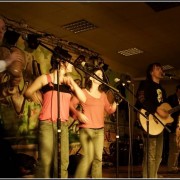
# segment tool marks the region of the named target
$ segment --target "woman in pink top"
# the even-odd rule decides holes
[[[70,63],[61,61],[60,59],[59,63],[51,57],[51,64],[53,69],[52,73],[42,75],[37,78],[27,89],[25,93],[25,97],[29,98],[35,102],[42,104],[42,108],[39,117],[38,151],[38,161],[37,168],[35,174],[35,178],[58,178],[59,174],[58,175],[57,140],[57,121],[58,117],[57,100],[58,85],[57,83],[59,80],[59,88],[60,94],[59,92],[60,102],[60,108],[59,113],[60,111],[61,129],[61,139],[60,143],[61,147],[61,151],[60,152],[61,156],[60,158],[61,162],[59,162],[61,170],[60,178],[68,178],[68,172],[67,172],[69,161],[69,141],[68,126],[67,121],[69,117],[69,106],[73,91],[81,102],[85,102],[86,98],[83,92],[71,77],[66,74],[72,71],[72,66]],[[58,66],[60,66],[59,71],[59,78],[57,82],[57,73]],[[38,90],[40,90],[42,94],[42,100],[37,93]]]
[[[86,81],[86,87],[83,91],[86,97],[86,101],[81,103],[82,108],[82,112],[78,111],[76,108],[79,102],[79,100],[75,97],[73,97],[70,104],[70,108],[73,113],[75,118],[77,118],[80,122],[79,126],[80,128],[80,140],[83,152],[83,157],[80,162],[78,166],[75,174],[75,178],[87,178],[88,173],[91,166],[91,173],[92,178],[102,178],[102,158],[104,143],[104,122],[105,110],[108,114],[115,112],[116,108],[116,103],[110,104],[105,93],[101,91],[101,82],[92,77],[88,77]],[[103,72],[99,69],[94,69],[93,71],[99,78],[103,79]]]

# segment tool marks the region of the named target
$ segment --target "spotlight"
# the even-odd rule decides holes
[[[38,38],[36,34],[28,34],[26,38],[28,45],[28,47],[35,50],[35,48],[36,50],[39,44],[39,42],[37,38]]]
[[[82,65],[83,62],[86,62],[85,57],[86,56],[81,55],[80,54],[74,62],[74,64],[78,66],[78,65]]]
[[[58,65],[61,60],[61,62],[70,61],[72,57],[68,52],[69,51],[65,50],[58,46],[57,45],[54,49],[54,51],[51,58],[51,66],[56,69],[58,68]]]
[[[120,77],[121,81],[121,82],[123,85],[124,87],[126,85],[127,87],[130,83],[131,85],[131,76],[127,74],[121,73]]]
[[[54,49],[54,53],[53,54],[55,57],[56,55],[58,59],[59,58],[61,60],[66,60],[64,61],[68,60],[71,60],[72,56],[69,54],[67,50],[63,49],[62,48],[62,47],[56,46]]]
[[[52,36],[50,34],[46,33],[42,34],[38,34],[34,33],[35,34],[25,34],[23,37],[24,40],[28,43],[28,47],[32,49],[37,49],[37,48],[40,43],[39,39],[42,38],[49,36]]]
[[[94,64],[95,67],[102,68],[105,72],[108,68],[108,65],[104,63],[103,59],[98,56],[91,56],[90,58],[89,56],[89,61],[93,64]]]
[[[6,46],[7,45],[14,46],[16,43],[20,35],[20,34],[16,32],[11,30],[7,30],[4,35],[3,42]]]

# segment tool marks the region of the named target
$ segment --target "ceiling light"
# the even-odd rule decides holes
[[[74,33],[78,33],[90,30],[97,28],[98,27],[88,21],[83,19],[81,20],[80,20],[67,24],[62,26],[63,28],[70,31]]]
[[[143,53],[143,51],[136,48],[130,48],[130,49],[119,51],[117,52],[120,54],[121,54],[125,56],[129,56],[137,54]]]
[[[162,66],[163,70],[167,70],[174,69],[174,67],[170,65],[164,65]]]
[[[39,47],[40,42],[39,42],[37,37],[36,34],[28,34],[26,38],[27,44],[28,42],[28,47],[34,50],[37,49],[38,45]]]

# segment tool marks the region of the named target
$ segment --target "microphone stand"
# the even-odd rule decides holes
[[[115,92],[117,96],[129,104],[130,108],[131,107],[141,115],[146,118],[147,118],[142,112],[137,109],[134,105],[130,104],[128,100],[123,96],[122,95],[119,91],[119,90],[110,85],[106,83],[95,74],[94,73],[92,74],[87,71],[79,65],[75,64],[74,63],[69,60],[71,59],[66,58],[62,59],[64,60],[71,64],[75,67],[79,69],[93,78],[97,80],[103,84],[104,85],[108,87]],[[57,55],[57,56],[61,56],[59,54],[44,44],[40,41],[39,40],[39,44],[50,51],[51,52]],[[119,138],[119,134],[118,133],[116,136],[117,142]],[[157,120],[162,123],[162,125],[166,127],[160,120],[156,117]],[[118,170],[118,166],[117,169],[117,177],[119,176],[118,173],[119,173]],[[119,133],[119,130],[117,125],[117,132]],[[118,165],[119,165],[118,161],[117,164]],[[58,164],[59,166],[60,161]],[[61,132],[61,130],[58,131]],[[119,161],[119,159],[116,160]],[[118,123],[118,118],[117,121]],[[59,112],[57,113],[59,114]],[[59,117],[61,116],[57,116]],[[168,129],[167,127],[166,129]],[[117,150],[118,152],[118,149]]]
[[[147,131],[146,146],[146,153],[147,151],[146,155],[146,159],[147,159],[146,161],[147,165],[146,163],[147,170],[146,168],[147,174],[147,178],[149,178],[149,113],[147,112],[145,113],[146,117]]]
[[[57,160],[58,158],[58,168],[57,166],[58,170],[58,178],[62,177],[61,176],[61,153],[60,149],[61,145],[61,125],[60,110],[60,97],[59,82],[59,76],[60,78],[59,74],[60,66],[58,62],[57,77],[57,90],[58,88],[57,95],[57,104],[58,110],[57,125],[57,154],[58,152],[57,156],[58,154]]]
[[[119,124],[118,111],[118,107],[119,103],[117,102],[116,102],[117,103],[116,118],[117,123],[116,126],[116,178],[119,178]]]
[[[57,75],[57,110],[58,108],[57,112],[58,110],[57,114],[58,112],[57,117],[57,160],[58,158],[57,166],[58,174],[58,178],[61,178],[61,150],[60,152],[61,144],[61,125],[60,110],[60,96],[59,81],[60,76],[59,74],[60,66],[58,62]],[[51,52],[57,55],[58,56],[60,55],[54,51],[47,46],[45,45],[40,41],[38,41],[39,44]],[[61,61],[60,59],[59,61]]]
[[[116,124],[117,122],[116,127],[116,178],[119,178],[119,117],[118,119],[119,114],[118,107],[120,102],[119,95],[118,97],[115,93],[115,101],[117,105],[116,114]]]

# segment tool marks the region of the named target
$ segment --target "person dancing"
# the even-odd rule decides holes
[[[86,98],[83,92],[75,82],[71,76],[67,75],[67,73],[72,72],[72,66],[71,64],[60,59],[59,62],[51,58],[52,72],[48,74],[44,74],[36,78],[34,82],[28,87],[25,93],[26,98],[30,98],[35,102],[42,104],[42,108],[39,117],[39,141],[38,162],[37,167],[35,173],[35,178],[58,178],[58,173],[57,142],[57,127],[58,109],[57,107],[58,83],[59,80],[60,100],[60,107],[61,131],[61,140],[60,144],[61,150],[60,149],[61,157],[61,163],[60,161],[61,169],[61,178],[68,178],[68,171],[67,171],[69,163],[69,138],[68,123],[67,123],[69,116],[69,106],[73,91],[77,97],[81,102],[85,102]],[[37,92],[39,89],[42,93],[42,99]],[[59,79],[57,79],[57,74],[59,68]]]
[[[116,109],[116,103],[110,104],[105,93],[101,89],[102,87],[101,82],[92,77],[88,76],[85,81],[86,88],[82,89],[86,97],[86,101],[81,103],[82,108],[82,112],[78,111],[76,108],[80,101],[75,97],[73,97],[70,103],[70,110],[74,113],[74,117],[78,119],[80,123],[79,125],[80,141],[82,148],[83,156],[76,170],[75,174],[75,178],[86,178],[91,167],[91,174],[92,178],[102,178],[102,158],[104,143],[104,120],[105,112],[109,113],[114,113]],[[94,68],[91,72],[101,79],[103,79],[103,73],[99,68]]]

